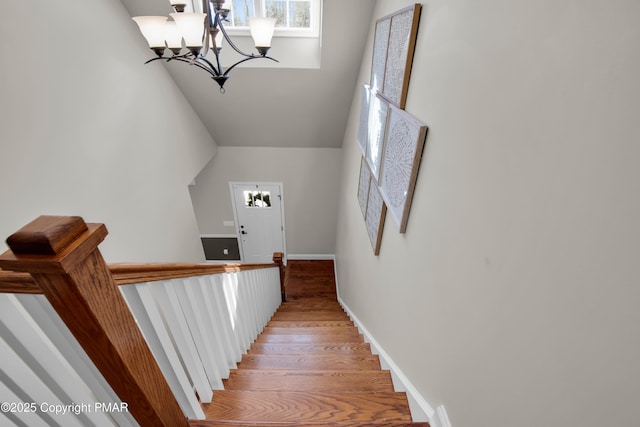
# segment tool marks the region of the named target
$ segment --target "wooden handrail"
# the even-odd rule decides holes
[[[119,264],[111,264],[108,266],[118,286],[129,284],[165,280],[195,276],[226,273],[266,268],[272,268],[278,266],[275,264],[199,264],[165,263],[123,263]]]
[[[40,287],[35,282],[29,273],[6,271],[0,269],[0,293],[31,294],[41,294],[43,293]]]
[[[195,276],[225,273],[257,269],[279,267],[278,263],[268,264],[203,264],[175,263],[114,263],[107,266],[117,286],[139,283],[174,279]],[[35,294],[42,294],[42,290],[35,282],[29,273],[14,272],[0,269],[0,293]]]

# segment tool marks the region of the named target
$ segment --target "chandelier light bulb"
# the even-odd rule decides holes
[[[251,35],[257,48],[267,48],[271,47],[271,42],[274,32],[276,20],[275,18],[249,18],[249,23]]]
[[[179,53],[182,48],[182,35],[177,26],[176,21],[167,21],[165,24],[165,38],[168,48],[175,54]]]
[[[131,18],[135,21],[146,40],[150,48],[155,49],[165,47],[165,28],[167,17],[161,16],[139,16]]]
[[[203,45],[204,21],[206,14],[204,13],[171,13],[170,16],[174,19],[187,47],[199,47]]]

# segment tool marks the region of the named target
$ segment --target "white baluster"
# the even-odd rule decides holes
[[[208,285],[209,282],[206,276],[201,276],[193,279],[195,283],[193,296],[200,306],[204,332],[210,341],[214,356],[214,359],[222,378],[228,378],[230,359],[225,351],[226,343],[225,343],[223,327],[218,320],[213,298]]]
[[[206,318],[208,317],[201,293],[199,291],[199,283],[197,278],[190,278],[171,281],[171,288],[175,291],[194,343],[199,357],[195,363],[201,363],[209,380],[211,388],[220,390],[224,388],[221,380],[223,375],[217,362],[216,357],[220,357],[214,348],[213,338],[211,334],[211,324]]]
[[[206,287],[212,295],[216,310],[217,318],[223,332],[224,340],[229,345],[224,347],[229,361],[229,367],[235,369],[237,364],[241,359],[242,353],[239,342],[236,335],[233,330],[230,313],[225,295],[223,280],[223,274],[208,276],[211,285]]]
[[[60,318],[46,298],[42,295],[15,294],[16,298],[55,346],[60,353],[80,376],[92,394],[92,398],[84,402],[118,402],[120,399],[110,386]],[[117,426],[124,427],[133,427],[139,425],[129,412],[112,412],[108,414]]]
[[[193,387],[186,374],[158,308],[147,284],[137,284],[120,288],[141,330],[175,397],[187,418],[196,419],[205,419],[204,412],[193,391]]]
[[[164,318],[166,321],[166,325],[175,345],[176,350],[180,355],[185,367],[202,402],[210,403],[212,396],[212,389],[203,366],[199,359],[196,347],[190,332],[183,312],[174,289],[170,282],[156,282],[148,285]]]
[[[35,412],[13,412],[6,411],[6,417],[4,411],[0,413],[0,425],[5,426],[18,425],[22,424],[31,427],[50,427],[50,423],[48,423]],[[25,399],[17,395],[2,382],[0,382],[0,394],[2,403],[9,402],[17,403],[26,401]],[[39,411],[39,407],[35,408]]]
[[[94,402],[93,394],[75,371],[50,340],[42,331],[14,295],[6,295],[0,301],[0,321],[8,331],[3,334],[4,341],[22,360],[38,379],[43,382],[43,386],[49,389],[55,396],[56,402],[67,404],[74,402]],[[105,413],[83,412],[75,416],[66,414],[64,420],[68,419],[68,425],[81,425],[89,422],[95,424],[114,424]]]
[[[2,360],[2,364],[1,368],[4,375],[8,377],[13,383],[18,384],[19,390],[12,390],[17,394],[25,397],[16,402],[35,402],[39,405],[44,403],[58,405],[69,404],[63,401],[50,390],[47,383],[43,381],[33,369],[24,361],[32,359],[30,355],[18,349],[12,349],[10,344],[2,337],[0,337],[0,360]],[[49,412],[44,414],[38,406],[38,411],[47,421],[49,425],[58,426],[82,427],[82,423],[77,418]],[[44,355],[40,352],[40,356]]]

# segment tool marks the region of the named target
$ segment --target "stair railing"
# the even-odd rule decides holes
[[[106,264],[96,246],[108,235],[104,224],[87,224],[79,217],[44,217],[35,220],[7,239],[10,250],[0,257],[0,357],[3,361],[0,393],[11,407],[4,408],[0,416],[29,425],[97,425],[188,426],[188,419],[204,419],[201,403],[211,402],[212,390],[222,388],[222,383],[281,302],[281,256],[273,255],[280,264],[255,265],[175,264]]]

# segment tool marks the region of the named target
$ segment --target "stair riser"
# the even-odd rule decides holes
[[[238,369],[271,369],[296,370],[380,370],[380,365],[378,356],[366,355],[350,356],[340,355],[336,356],[298,355],[244,355],[242,360],[238,365]]]
[[[277,343],[267,344],[269,343],[252,343],[249,353],[253,355],[259,354],[272,355],[329,355],[336,354],[349,355],[362,354],[371,355],[371,348],[369,343],[354,343],[340,344],[336,343],[316,344],[299,344]]]

